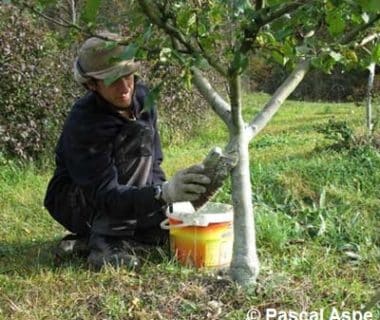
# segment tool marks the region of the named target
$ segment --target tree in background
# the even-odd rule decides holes
[[[374,94],[373,90],[374,86],[374,82],[376,71],[376,65],[379,61],[378,57],[380,54],[380,44],[378,40],[380,36],[380,33],[373,33],[368,36],[361,41],[360,45],[366,52],[370,54],[370,60],[367,66],[368,72],[368,79],[366,97],[366,123],[368,135],[371,139],[375,126],[374,124],[376,120],[374,122],[373,116],[372,99]],[[372,55],[366,46],[369,42],[370,45],[372,42]]]
[[[158,56],[161,61],[180,65],[182,69],[181,77],[187,85],[193,84],[215,112],[225,124],[230,134],[223,153],[237,155],[238,161],[231,174],[235,237],[232,262],[230,270],[232,278],[242,285],[249,285],[255,282],[259,271],[259,263],[256,246],[249,164],[249,143],[266,125],[305,76],[310,69],[317,68],[329,72],[338,64],[348,68],[366,59],[370,55],[379,61],[380,54],[374,51],[369,54],[358,54],[360,39],[379,28],[380,10],[380,2],[376,0],[344,1],[336,0],[301,0],[291,1],[271,0],[263,1],[233,0],[229,1],[217,0],[158,0],[154,1],[139,0],[123,2],[129,9],[136,8],[133,17],[128,22],[137,33],[126,39],[128,45],[122,59],[135,57],[149,59]],[[293,70],[255,117],[246,122],[243,113],[242,90],[242,76],[248,67],[250,56],[259,55],[268,61],[275,60],[286,68]],[[88,24],[95,20],[102,0],[88,0],[83,10]],[[227,89],[224,96],[210,83],[209,74],[217,74],[217,80],[222,79]],[[159,91],[159,87],[152,89],[152,99]]]

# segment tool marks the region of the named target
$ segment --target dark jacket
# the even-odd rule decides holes
[[[56,169],[53,177],[49,184],[45,199],[45,206],[54,218],[70,230],[75,232],[76,225],[70,228],[63,223],[65,212],[64,206],[70,206],[69,200],[65,199],[68,189],[79,189],[83,194],[87,208],[92,208],[94,212],[90,213],[77,212],[76,215],[83,215],[87,221],[96,216],[111,217],[116,224],[123,221],[130,226],[148,226],[153,223],[155,214],[162,220],[162,203],[154,198],[155,190],[154,185],[161,184],[166,179],[160,167],[163,158],[158,131],[156,126],[157,114],[155,109],[143,111],[144,99],[148,93],[147,88],[141,84],[136,83],[132,107],[136,120],[129,120],[122,116],[115,108],[96,93],[91,92],[76,102],[66,120],[56,148]],[[75,203],[71,203],[72,207],[79,207]]]

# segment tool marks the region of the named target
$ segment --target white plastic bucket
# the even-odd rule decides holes
[[[229,266],[232,256],[233,234],[233,213],[232,206],[226,204],[210,202],[196,213],[190,202],[174,203],[172,212],[167,213],[168,219],[162,222],[161,227],[164,229],[169,229],[170,239],[170,249],[172,254],[181,264],[186,265],[194,266],[198,268],[202,267],[209,268],[223,268]]]

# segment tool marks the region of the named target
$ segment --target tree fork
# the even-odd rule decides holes
[[[259,272],[259,263],[256,246],[256,236],[252,200],[250,174],[249,155],[249,141],[248,136],[245,130],[245,124],[242,116],[241,83],[241,77],[236,74],[232,74],[229,79],[230,94],[233,129],[230,133],[230,140],[234,142],[228,145],[234,148],[238,158],[237,164],[232,171],[231,179],[232,185],[232,199],[234,211],[234,234],[233,255],[230,270],[231,278],[244,286],[248,286],[255,283]]]

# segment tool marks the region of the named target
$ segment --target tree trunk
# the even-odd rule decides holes
[[[74,0],[70,0],[69,2],[71,10],[71,19],[73,24],[76,24],[77,22],[76,5],[76,1]]]
[[[372,111],[372,95],[375,72],[375,69],[376,65],[373,61],[368,67],[369,71],[368,82],[367,87],[366,116],[366,121],[368,133],[368,136],[371,137],[372,133],[373,126]]]
[[[254,284],[259,272],[259,263],[256,246],[255,229],[252,200],[252,195],[250,177],[249,154],[249,138],[246,130],[246,126],[242,114],[242,99],[241,80],[240,75],[231,75],[229,82],[231,108],[232,130],[230,130],[230,142],[226,149],[227,153],[232,149],[237,155],[238,161],[236,166],[232,171],[232,199],[234,211],[234,234],[233,255],[230,270],[230,274],[233,280],[237,281],[240,285],[247,286]]]
[[[230,274],[233,280],[237,281],[240,285],[248,286],[255,283],[259,272],[259,263],[256,246],[256,235],[252,201],[252,197],[250,177],[249,156],[248,146],[249,142],[248,138],[243,129],[235,139],[235,150],[237,151],[239,160],[232,172],[232,198],[234,210],[234,234],[233,255],[230,270]]]

